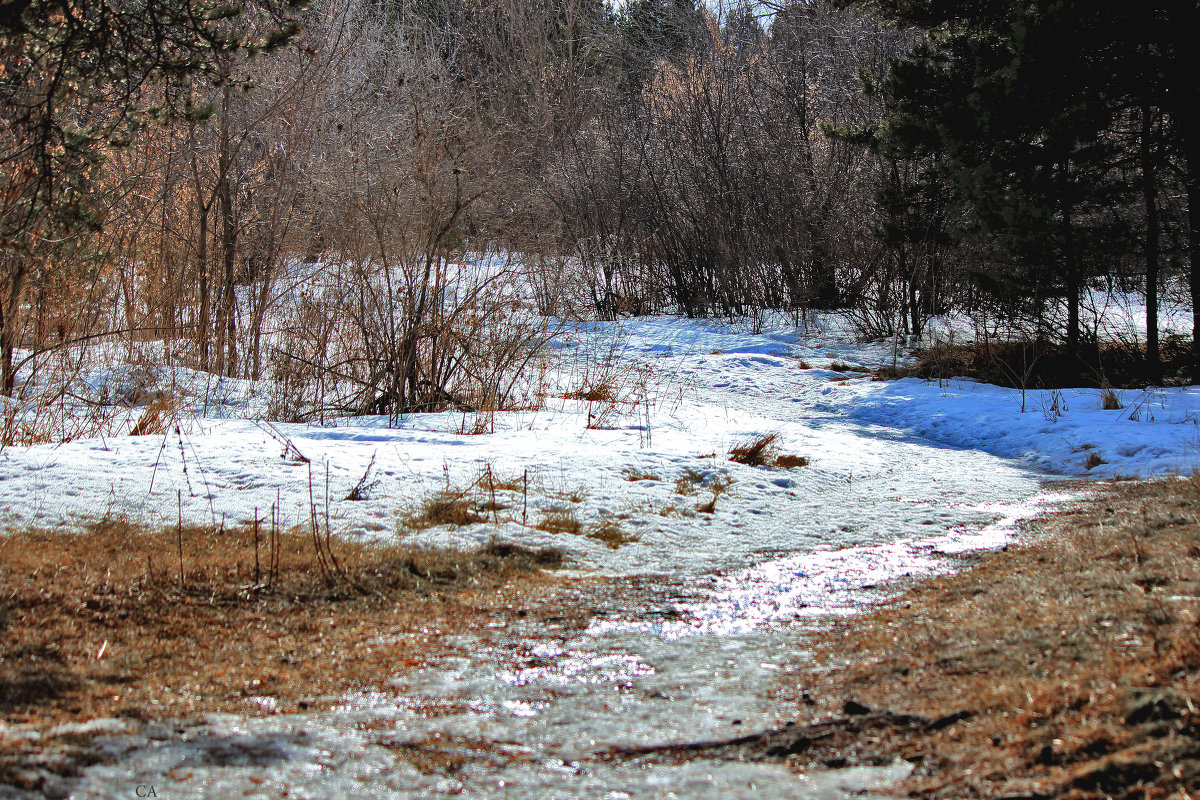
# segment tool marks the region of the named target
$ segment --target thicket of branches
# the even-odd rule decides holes
[[[596,0],[319,0],[309,7],[160,0],[138,7],[77,0],[0,0],[0,96],[0,385],[19,394],[35,367],[94,343],[161,341],[160,360],[225,376],[274,380],[281,413],[292,416],[500,407],[520,400],[523,375],[550,333],[543,318],[676,312],[696,316],[845,308],[874,334],[919,333],[929,317],[957,308],[1030,321],[1036,335],[1079,343],[1078,301],[1089,280],[1103,278],[1157,298],[1163,276],[1189,268],[1188,153],[1173,144],[1184,112],[1126,84],[1122,102],[1086,106],[1067,122],[987,127],[1002,143],[934,135],[936,125],[979,105],[962,83],[1000,74],[1022,50],[1011,13],[982,22],[952,12],[930,19],[896,5],[890,27],[831,0],[791,0],[780,5],[715,8],[686,0],[634,0],[615,9]],[[1051,82],[1058,94],[1025,88],[986,108],[989,119],[1055,102],[1081,86]],[[1073,132],[1053,155],[1024,165],[1018,157],[1066,126]]]

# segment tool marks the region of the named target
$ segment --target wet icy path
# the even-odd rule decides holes
[[[780,765],[705,761],[648,769],[626,759],[604,758],[614,748],[729,738],[779,725],[789,719],[790,705],[773,701],[790,666],[803,659],[803,635],[823,616],[850,612],[886,595],[890,579],[945,570],[952,565],[937,553],[1001,543],[1013,518],[1031,509],[1020,504],[1037,493],[1035,477],[995,457],[922,444],[830,420],[825,434],[867,451],[876,467],[815,490],[785,525],[766,509],[728,520],[719,530],[721,565],[708,558],[644,565],[640,579],[579,580],[576,597],[564,602],[583,611],[581,618],[563,616],[564,600],[544,609],[535,603],[522,618],[452,641],[449,655],[425,669],[397,675],[391,692],[346,698],[336,709],[316,714],[257,718],[215,717],[196,727],[115,736],[105,741],[115,763],[91,768],[74,788],[78,797],[112,797],[130,780],[151,785],[164,797],[350,797],[562,798],[837,799],[902,778],[905,766],[796,775]]]

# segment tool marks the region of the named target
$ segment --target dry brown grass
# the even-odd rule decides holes
[[[547,491],[547,496],[557,500],[565,501],[577,504],[583,502],[588,497],[588,489],[584,486],[577,486],[579,487],[554,490]]]
[[[603,520],[587,532],[586,536],[601,542],[611,549],[618,549],[624,545],[638,541],[638,537],[623,530],[618,521],[611,519]]]
[[[674,490],[675,494],[682,496],[690,496],[696,493],[704,478],[703,474],[689,468],[685,470],[684,474],[676,480]]]
[[[807,466],[812,462],[806,457],[789,454],[782,454],[774,459],[773,466],[788,469],[798,468]]]
[[[840,716],[864,707],[917,715],[929,722],[860,734],[837,752],[811,748],[808,757],[853,764],[902,757],[919,765],[905,787],[913,797],[1182,798],[1195,796],[1200,783],[1200,480],[1110,484],[1088,499],[1038,521],[1030,544],[985,556],[964,572],[924,583],[879,611],[834,626],[833,635],[821,635],[805,662],[835,666],[803,673],[796,679],[804,694],[797,711],[810,718]]]
[[[741,442],[732,447],[729,452],[729,460],[749,466],[758,467],[770,465],[777,454],[778,446],[777,442],[779,435],[775,433],[770,433]]]
[[[699,504],[694,511],[701,513],[714,513],[717,500],[720,496],[726,493],[732,485],[733,479],[727,476],[716,474],[707,476],[689,468],[676,480],[674,492],[678,495],[688,497],[695,495],[702,487],[711,493],[710,501]],[[673,513],[684,513],[677,506],[670,506],[659,511],[663,516],[668,516]]]
[[[753,467],[763,467],[768,466],[789,469],[806,466],[810,463],[808,458],[779,452],[778,441],[779,433],[769,433],[740,442],[729,450],[729,460]]]
[[[79,533],[13,533],[0,541],[0,713],[4,721],[50,725],[66,720],[118,715],[144,718],[219,710],[262,713],[264,700],[281,712],[313,706],[317,698],[375,686],[437,652],[438,631],[454,632],[510,603],[524,581],[547,582],[537,569],[556,564],[561,554],[497,545],[463,553],[334,541],[340,572],[321,577],[309,532],[280,531],[270,558],[271,535],[260,530],[257,577],[253,530],[183,529],[183,581],[180,577],[177,531],[150,531],[111,519]]]
[[[175,397],[165,394],[156,398],[144,407],[130,431],[130,436],[153,435],[163,436],[177,422],[180,412],[180,401]]]
[[[489,464],[480,479],[476,482],[480,488],[489,492],[496,491],[519,493],[526,491],[528,484],[528,473],[514,473],[508,474],[495,472]]]
[[[583,531],[583,525],[573,509],[561,509],[559,510],[551,510],[543,512],[542,519],[533,527],[542,531],[556,534],[563,533],[578,535]]]
[[[459,527],[488,521],[482,503],[468,491],[448,489],[436,492],[422,499],[415,508],[401,516],[400,522],[403,527],[412,530],[421,530],[445,525]]]
[[[615,382],[611,380],[603,380],[590,385],[582,386],[565,394],[566,399],[580,400],[595,403],[606,403],[615,404],[618,400],[618,388]]]
[[[420,499],[399,517],[401,530],[418,531],[441,526],[461,527],[489,521],[501,522],[499,512],[516,508],[523,509],[528,505],[528,473],[506,474],[497,472],[487,463],[468,485],[461,487],[450,484]]]
[[[697,512],[710,514],[715,513],[717,500],[724,494],[728,492],[733,483],[733,479],[726,476],[716,476],[706,484],[706,488],[711,492],[711,499],[707,502],[697,506]]]

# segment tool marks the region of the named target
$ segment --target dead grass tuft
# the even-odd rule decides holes
[[[602,521],[586,533],[587,537],[600,541],[611,549],[617,549],[626,544],[638,541],[638,537],[623,530],[617,521],[609,519]]]
[[[552,498],[577,504],[582,502],[588,497],[588,489],[584,485],[570,489],[561,489],[548,492],[548,496]]]
[[[773,465],[780,468],[789,469],[804,467],[810,465],[810,460],[806,457],[787,454],[782,454],[776,458]]]
[[[770,433],[738,443],[729,452],[729,460],[754,467],[768,466],[789,469],[808,466],[811,461],[806,457],[780,453],[778,447],[779,433]]]
[[[583,526],[574,510],[570,509],[552,510],[544,512],[542,518],[534,527],[539,530],[554,534],[564,533],[577,535],[582,532]]]
[[[527,487],[527,475],[520,473],[503,474],[494,472],[489,465],[485,470],[485,473],[478,482],[480,488],[489,491],[499,491],[517,493],[524,492]]]
[[[727,476],[716,476],[706,483],[706,488],[708,488],[712,495],[710,501],[697,506],[697,512],[710,514],[715,513],[717,500],[721,495],[726,494],[734,481]]]
[[[145,407],[130,430],[130,436],[154,435],[163,436],[177,422],[180,410],[179,401],[174,397],[167,395],[160,395],[154,399]]]
[[[402,526],[411,530],[421,530],[444,525],[460,527],[488,521],[484,511],[470,493],[451,489],[439,491],[421,500],[415,509],[401,517]]]
[[[618,402],[618,389],[613,381],[599,381],[590,385],[582,386],[565,394],[566,399],[580,400],[595,403],[607,403],[612,404]]]
[[[623,474],[624,479],[630,482],[647,481],[660,481],[659,476],[652,472],[635,468],[631,468],[626,470]]]
[[[777,454],[777,441],[779,437],[779,433],[770,433],[736,444],[729,452],[729,459],[735,462],[754,467],[769,466]]]
[[[506,474],[496,472],[490,464],[486,464],[466,487],[451,486],[448,481],[445,487],[421,499],[400,517],[399,524],[404,530],[417,531],[444,525],[458,527],[491,521],[500,522],[499,512],[519,506],[523,509],[527,506],[528,488],[528,473]]]
[[[1104,410],[1119,410],[1124,408],[1124,405],[1116,391],[1111,387],[1106,386],[1101,388],[1101,408]]]
[[[719,474],[712,474],[706,475],[689,468],[684,473],[675,483],[675,493],[681,496],[689,497],[696,494],[701,488],[707,489],[712,495],[710,500],[697,506],[695,510],[701,513],[714,513],[717,499],[728,491],[733,482],[732,478]],[[658,512],[665,516],[675,513],[687,515],[693,515],[690,511],[674,506],[670,506]]]
[[[682,496],[690,496],[696,493],[699,486],[704,482],[704,475],[692,469],[687,468],[682,476],[676,480],[674,490],[675,494]]]

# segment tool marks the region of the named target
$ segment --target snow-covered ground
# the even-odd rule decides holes
[[[608,383],[621,403],[550,398],[537,410],[496,414],[490,434],[466,435],[478,420],[462,414],[417,415],[392,429],[384,419],[346,419],[325,427],[261,423],[229,413],[251,405],[232,386],[222,415],[199,416],[162,436],[111,436],[0,452],[0,507],[9,525],[69,526],[98,515],[119,514],[150,523],[174,522],[180,498],[189,521],[233,525],[279,510],[288,523],[328,514],[333,528],[349,536],[407,536],[433,544],[467,545],[498,538],[566,549],[572,568],[591,574],[653,576],[662,591],[657,599],[613,597],[611,610],[585,631],[528,624],[463,637],[458,656],[420,672],[396,676],[396,694],[349,698],[336,711],[298,716],[218,717],[177,729],[126,729],[102,740],[114,761],[87,769],[74,790],[79,797],[123,796],[137,784],[154,785],[162,797],[307,796],[423,797],[644,798],[828,798],[897,778],[902,769],[798,777],[779,766],[708,763],[642,772],[594,757],[609,748],[731,736],[779,723],[787,716],[769,697],[788,664],[804,657],[802,635],[816,617],[852,611],[887,594],[889,580],[950,569],[945,553],[1001,545],[1012,533],[1013,521],[1056,498],[1048,477],[1182,474],[1200,466],[1200,392],[1191,387],[1122,392],[1123,409],[1105,411],[1098,389],[1027,393],[1005,389],[966,380],[879,382],[858,371],[906,357],[889,342],[860,343],[838,318],[824,316],[798,328],[779,319],[760,332],[727,323],[661,318],[586,325],[561,342],[554,367],[566,391]],[[441,486],[467,486],[487,470],[495,477],[529,479],[506,519],[464,528],[402,533],[397,518]],[[498,743],[516,757],[504,768],[472,760],[456,775],[423,775],[377,741],[382,728],[391,743],[431,740]],[[810,459],[803,468],[751,467],[728,461],[730,447],[766,433],[777,433],[781,451]],[[551,512],[571,513],[587,526],[606,520],[631,541],[613,549],[594,537],[537,531],[532,525]],[[372,464],[366,500],[344,500]],[[429,702],[460,710],[432,717],[413,710]],[[721,487],[711,514],[697,510]]]

